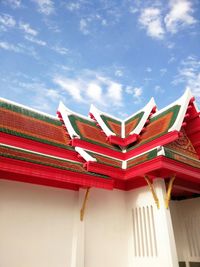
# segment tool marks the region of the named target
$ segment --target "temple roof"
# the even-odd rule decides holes
[[[166,183],[172,175],[177,175],[175,185],[179,189],[173,194],[179,197],[185,190],[196,194],[200,194],[200,123],[199,112],[196,106],[194,97],[188,89],[179,99],[163,109],[158,110],[153,98],[141,109],[126,119],[121,120],[98,109],[92,104],[89,113],[90,118],[69,110],[62,102],[58,108],[57,117],[52,116],[4,99],[0,99],[0,129],[1,135],[0,140],[1,174],[0,178],[53,186],[77,190],[81,187],[98,187],[108,189],[116,188],[126,190],[146,185],[144,176],[148,175],[152,181],[156,177],[166,178]]]

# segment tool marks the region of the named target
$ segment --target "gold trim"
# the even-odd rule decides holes
[[[80,220],[83,221],[86,207],[86,205],[89,195],[90,188],[87,188],[84,199],[81,210],[80,211]]]
[[[159,210],[160,207],[159,200],[156,193],[152,183],[150,181],[148,176],[146,175],[145,174],[144,178],[146,181],[148,185],[154,199],[156,205]]]
[[[171,176],[169,183],[166,196],[165,201],[165,205],[167,210],[169,207],[169,203],[171,199],[171,194],[173,186],[173,183],[175,179],[175,174],[172,178]]]

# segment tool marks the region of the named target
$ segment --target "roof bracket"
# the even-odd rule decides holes
[[[89,195],[90,188],[87,188],[84,198],[81,210],[80,211],[80,221],[83,221],[86,207],[86,205]]]
[[[167,210],[169,207],[169,203],[171,198],[171,194],[174,180],[175,180],[175,175],[171,177],[169,183],[166,196],[165,201],[165,205]]]
[[[146,181],[148,185],[154,199],[156,205],[159,210],[160,207],[159,200],[156,193],[152,183],[151,183],[149,178],[146,174],[144,177],[144,178]]]

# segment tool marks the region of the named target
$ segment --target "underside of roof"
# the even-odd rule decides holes
[[[97,187],[111,190],[115,188],[123,190],[129,190],[146,185],[145,175],[152,181],[158,177],[164,178],[167,185],[171,176],[176,176],[172,193],[173,199],[179,199],[198,196],[200,192],[200,119],[198,110],[191,92],[187,90],[182,97],[170,105],[158,111],[153,97],[146,106],[125,120],[120,120],[91,106],[89,114],[90,118],[73,112],[60,103],[56,117],[36,111],[4,99],[0,99],[0,179],[6,179],[76,190],[80,188]]]

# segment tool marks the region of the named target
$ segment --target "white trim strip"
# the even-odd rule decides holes
[[[180,105],[180,109],[177,117],[174,123],[170,129],[167,131],[170,132],[175,130],[179,131],[181,128],[184,118],[185,115],[188,107],[189,103],[190,100],[193,96],[190,90],[188,89],[187,89],[182,97],[177,100],[174,104],[175,105]]]
[[[161,146],[157,148],[157,156],[165,156],[165,151],[163,146]]]
[[[136,127],[132,132],[129,133],[132,134],[140,134],[140,133],[146,122],[154,106],[156,106],[156,104],[154,98],[151,98],[150,100],[144,108],[138,112],[137,113],[144,111],[144,116],[143,114],[142,118],[139,123]]]
[[[116,135],[115,133],[108,128],[102,119],[100,115],[100,114],[104,114],[98,110],[94,105],[91,105],[90,109],[90,113],[92,113],[98,123],[106,135],[106,136],[115,135]]]
[[[59,104],[58,111],[61,113],[62,117],[63,120],[69,134],[72,139],[75,137],[80,139],[80,137],[76,132],[73,127],[68,117],[68,115],[73,114],[70,110],[69,111],[61,101]]]
[[[73,162],[80,163],[80,162],[64,158],[56,156],[54,156],[47,154],[42,153],[30,150],[25,149],[20,147],[16,147],[11,145],[3,144],[5,143],[0,143],[0,147],[2,145],[6,147],[13,148],[19,150],[25,151],[26,152],[30,152],[30,153],[43,156],[55,159],[59,159],[60,160]]]
[[[122,161],[122,169],[127,169],[127,161]]]
[[[85,159],[83,160],[89,161],[96,162],[97,160],[86,152],[85,150],[79,147],[75,147],[75,150]]]

